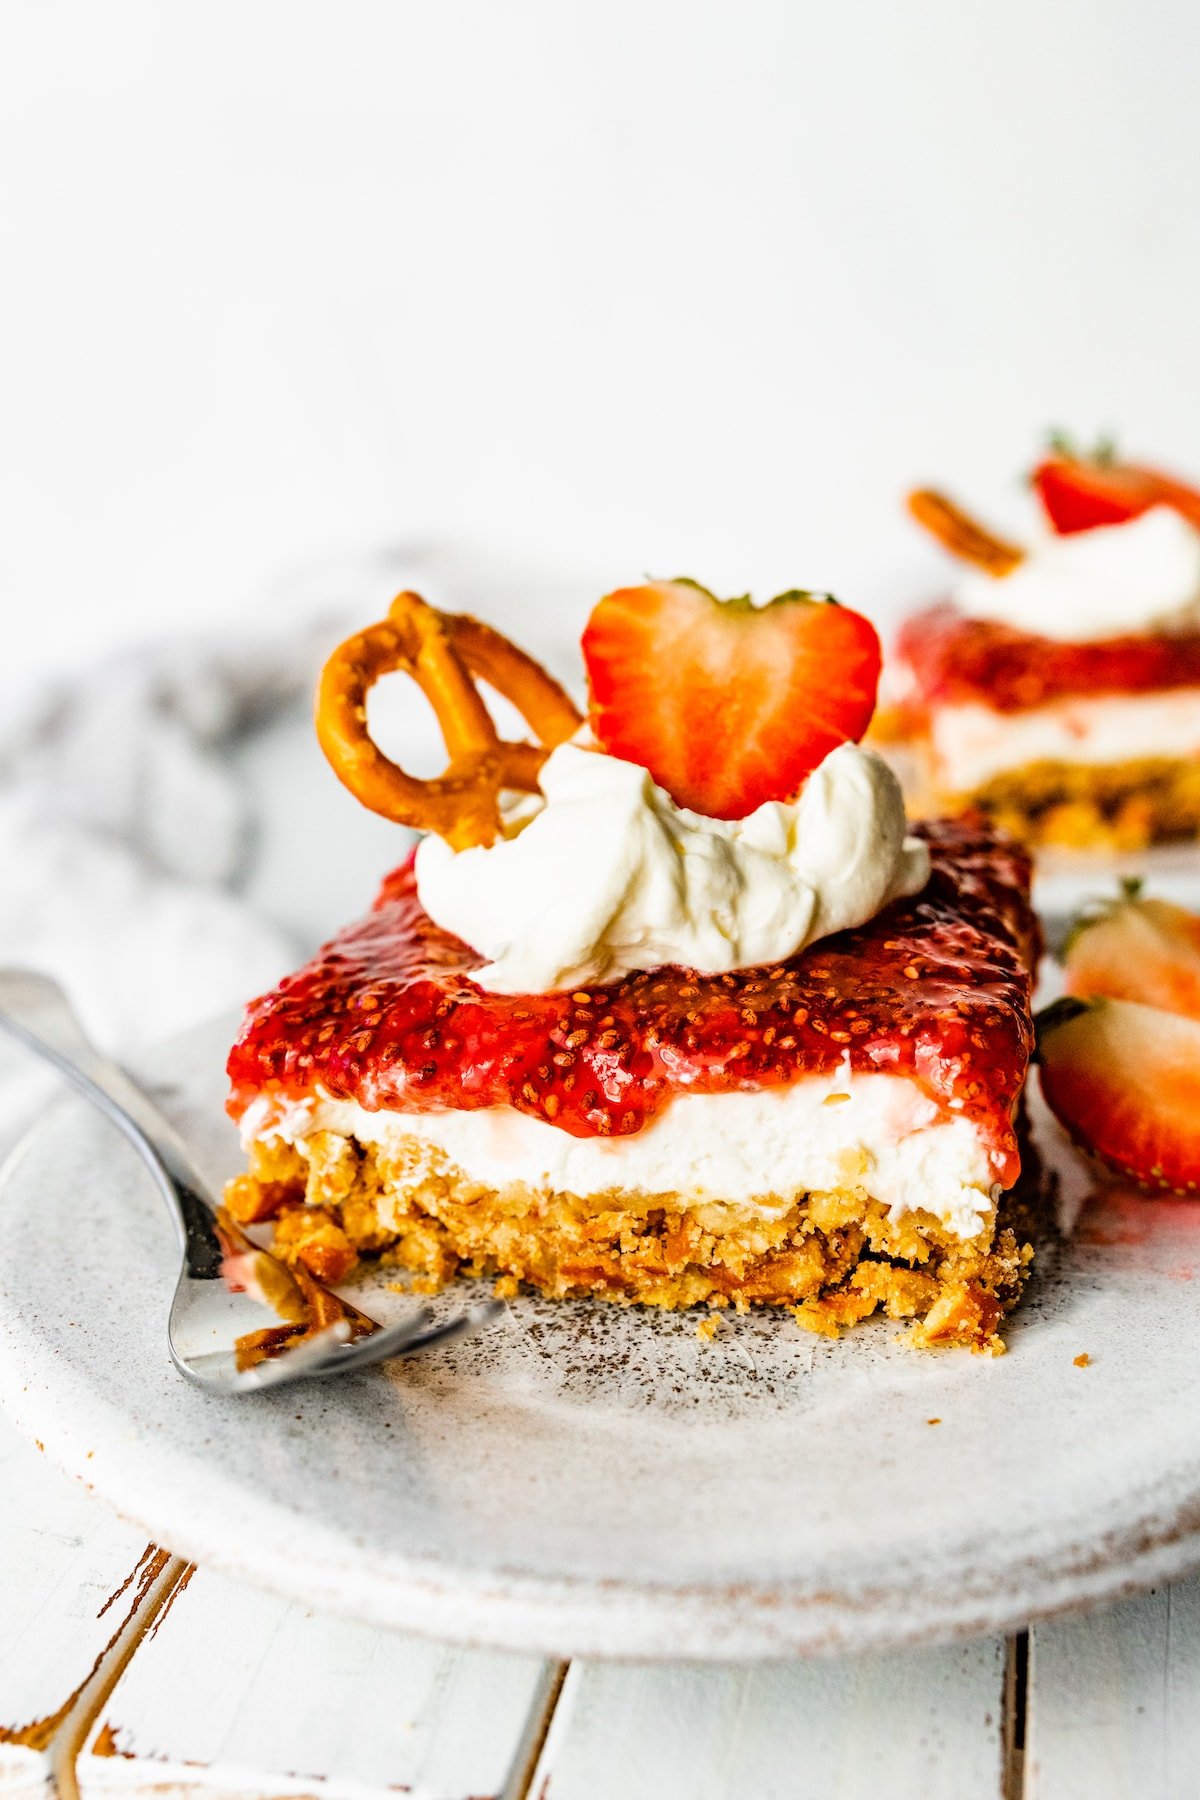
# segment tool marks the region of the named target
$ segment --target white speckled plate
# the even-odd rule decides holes
[[[79,1102],[55,1106],[9,1164],[0,1194],[0,1393],[15,1416],[59,1460],[173,1549],[296,1597],[372,1621],[550,1652],[745,1659],[994,1629],[1179,1573],[1200,1562],[1200,1208],[1111,1196],[1090,1210],[1072,1247],[1047,1254],[1001,1360],[908,1351],[894,1326],[865,1327],[835,1345],[802,1333],[787,1316],[736,1320],[709,1345],[696,1339],[694,1317],[521,1300],[487,1336],[378,1373],[252,1400],[216,1401],[186,1386],[168,1364],[163,1325],[173,1274],[172,1232],[132,1153]],[[156,1073],[176,1085],[171,1108],[219,1174],[238,1158],[220,1103],[226,1024],[165,1051]],[[382,1289],[370,1298],[381,1312],[404,1303]]]

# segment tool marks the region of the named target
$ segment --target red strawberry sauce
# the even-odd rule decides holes
[[[865,927],[826,938],[787,962],[714,977],[668,967],[574,993],[522,996],[489,994],[470,979],[481,958],[432,923],[417,901],[411,865],[389,876],[368,918],[346,928],[304,967],[250,1006],[228,1063],[234,1118],[261,1092],[301,1099],[317,1088],[372,1110],[438,1111],[508,1104],[577,1136],[634,1134],[679,1092],[717,1092],[786,1085],[807,1074],[829,1072],[848,1054],[853,1070],[911,1074],[937,1104],[976,1120],[989,1146],[998,1180],[1011,1185],[1019,1166],[1012,1117],[1031,1049],[1027,955],[1037,930],[1028,900],[1029,863],[1024,853],[984,829],[941,821],[920,828],[931,844],[934,874],[921,896],[892,906]]]
[[[901,628],[896,644],[897,656],[913,670],[919,703],[940,705],[976,701],[1002,712],[1014,712],[1078,695],[1133,694],[1200,686],[1200,631],[1126,636],[1090,642],[1067,642],[1026,634],[999,622],[969,618],[945,602],[910,617]]]

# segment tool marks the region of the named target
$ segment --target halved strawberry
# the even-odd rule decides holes
[[[1127,522],[1159,504],[1169,504],[1200,528],[1200,492],[1168,475],[1145,466],[1119,462],[1111,445],[1102,444],[1090,455],[1078,455],[1064,439],[1053,440],[1054,453],[1035,469],[1031,479],[1053,527],[1060,535],[1069,535],[1101,526]]]
[[[1200,1021],[1123,1000],[1064,998],[1045,1010],[1037,1020],[1041,1087],[1048,1106],[1074,1140],[1108,1167],[1140,1184],[1160,1190],[1191,1192],[1200,1184]]]
[[[767,800],[792,798],[808,775],[833,748],[863,735],[874,708],[881,656],[878,634],[868,620],[826,597],[793,590],[758,608],[746,597],[722,602],[688,579],[617,590],[598,602],[582,637],[591,693],[591,727],[604,750],[642,765],[681,804],[712,817],[741,818]]]
[[[1119,897],[1082,915],[1068,939],[1064,956],[1066,992],[1073,995],[1102,996],[1134,1001],[1200,1020],[1200,917],[1169,901],[1142,897],[1137,884],[1129,884]]]

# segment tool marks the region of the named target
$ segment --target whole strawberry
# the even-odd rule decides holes
[[[1200,917],[1167,900],[1143,896],[1139,883],[1127,883],[1116,898],[1089,908],[1075,923],[1064,952],[1066,993],[1079,996],[1101,996],[1134,1001],[1200,1020]]]

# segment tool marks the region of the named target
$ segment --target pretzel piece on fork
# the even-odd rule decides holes
[[[501,828],[500,797],[502,790],[536,791],[538,773],[549,751],[575,734],[583,719],[561,686],[536,662],[499,633],[468,616],[442,614],[410,590],[393,600],[386,619],[352,636],[334,651],[321,673],[316,702],[316,730],[322,749],[339,778],[367,808],[406,826],[434,831],[457,849],[493,843]],[[375,745],[367,727],[366,698],[377,679],[395,670],[412,677],[428,698],[442,730],[450,760],[443,776],[425,780],[407,774]],[[484,679],[516,707],[537,738],[536,744],[502,741],[475,683]]]

